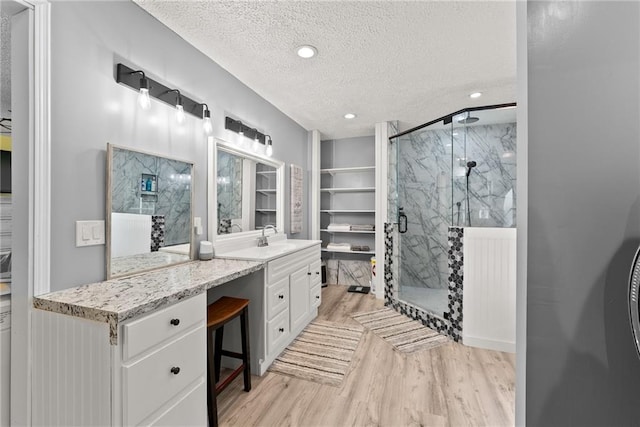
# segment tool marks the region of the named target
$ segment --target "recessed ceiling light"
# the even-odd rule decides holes
[[[481,97],[482,95],[482,93],[480,92],[474,92],[469,95],[469,97],[474,99],[477,98]]]
[[[353,119],[358,116],[355,115],[357,114],[352,113],[348,113],[344,115],[344,118],[347,119]]]
[[[317,50],[315,47],[308,45],[304,45],[297,48],[297,54],[302,58],[307,59],[311,58],[317,54]]]

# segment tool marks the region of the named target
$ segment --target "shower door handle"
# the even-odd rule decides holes
[[[629,286],[629,298],[628,298],[630,322],[632,327],[632,333],[635,346],[640,358],[640,311],[639,302],[640,280],[640,247],[636,252],[630,273]]]
[[[399,233],[403,234],[407,232],[408,226],[408,222],[407,217],[402,207],[399,208],[398,219],[398,227]]]

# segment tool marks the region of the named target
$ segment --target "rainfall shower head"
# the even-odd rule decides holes
[[[476,161],[470,161],[468,162],[467,163],[467,170],[466,175],[468,178],[471,172],[472,168],[476,167],[477,165]]]
[[[477,117],[468,116],[468,117],[458,120],[458,123],[465,124],[470,124],[479,121],[479,118]]]

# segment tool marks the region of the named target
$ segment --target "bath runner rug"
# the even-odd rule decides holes
[[[416,321],[409,318],[389,308],[385,308],[374,311],[354,314],[350,316],[390,344],[399,351],[408,353],[423,350],[430,349],[450,342],[449,338],[438,333]]]
[[[353,326],[347,326],[337,323],[316,320],[308,325],[296,339],[279,355],[269,369],[269,371],[290,376],[333,386],[340,386],[349,368],[354,353],[363,334],[363,328],[357,325]]]

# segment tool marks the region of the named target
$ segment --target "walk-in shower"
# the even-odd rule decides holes
[[[397,222],[399,212],[406,216],[406,232],[398,233],[394,244],[398,253],[396,272],[394,298],[410,306],[424,311],[443,320],[448,318],[456,297],[450,291],[451,272],[449,263],[450,247],[450,227],[516,227],[516,109],[513,103],[461,110],[390,138],[389,218],[391,222]]]

